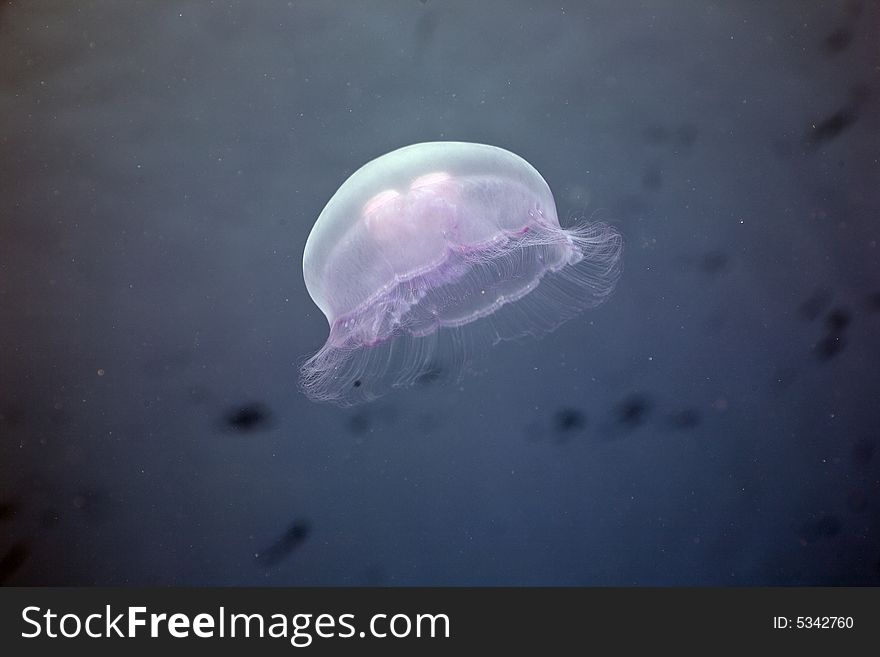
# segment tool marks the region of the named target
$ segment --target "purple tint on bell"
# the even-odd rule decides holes
[[[566,228],[560,227],[552,193],[542,176],[523,158],[495,146],[458,142],[431,142],[407,146],[366,163],[341,185],[319,216],[307,240],[303,261],[304,278],[309,294],[328,319],[331,331],[325,345],[302,366],[301,387],[310,399],[348,404],[375,398],[392,387],[414,384],[440,372],[457,377],[474,356],[500,340],[546,333],[584,309],[598,305],[610,295],[620,274],[622,236],[608,224],[597,222]]]

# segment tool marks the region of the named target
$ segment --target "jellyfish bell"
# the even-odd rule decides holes
[[[435,379],[439,370],[456,377],[478,352],[500,340],[546,333],[574,315],[605,300],[614,288],[620,269],[622,241],[617,230],[599,221],[562,229],[550,188],[536,169],[518,155],[494,146],[460,142],[431,142],[406,146],[366,163],[346,180],[321,212],[308,238],[303,258],[304,278],[309,294],[328,320],[331,329],[325,345],[302,365],[301,388],[311,399],[349,404],[377,397],[390,388]]]

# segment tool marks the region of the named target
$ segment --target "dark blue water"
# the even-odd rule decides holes
[[[731,584],[880,584],[880,164],[878,8],[871,2],[700,2],[474,2],[428,2],[3,3],[0,14],[0,579],[4,584]],[[459,386],[433,380],[352,410],[308,402],[297,389],[298,366],[326,339],[327,325],[302,284],[302,251],[313,221],[342,181],[364,162],[400,146],[432,139],[496,144],[526,157],[553,188],[563,224],[591,218],[612,222],[625,236],[624,271],[613,298],[540,340],[498,345]]]

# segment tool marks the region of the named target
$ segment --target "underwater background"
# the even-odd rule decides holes
[[[699,0],[560,2],[403,0],[393,2],[32,2],[0,4],[0,584],[25,585],[880,585],[880,154],[880,5],[865,1],[704,2]],[[435,140],[475,141],[507,148],[533,163],[551,186],[563,226],[585,219],[608,221],[624,235],[623,274],[611,299],[538,340],[499,344],[458,385],[432,379],[353,409],[309,402],[298,389],[299,366],[326,340],[328,326],[302,283],[302,251],[313,222],[339,185],[364,162],[406,144]]]

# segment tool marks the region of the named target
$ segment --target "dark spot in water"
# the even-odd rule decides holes
[[[814,347],[814,352],[817,358],[821,361],[828,361],[839,355],[846,345],[846,340],[844,336],[840,335],[828,335],[818,341]]]
[[[365,410],[359,410],[352,414],[348,421],[348,424],[350,432],[357,435],[365,433],[371,428],[371,416],[369,412]]]
[[[348,419],[348,426],[349,430],[352,434],[359,435],[369,432],[378,427],[394,425],[398,418],[398,411],[394,406],[388,405],[376,405],[368,408],[361,408],[352,413]]]
[[[873,441],[866,439],[861,439],[852,447],[852,457],[854,462],[859,465],[867,465],[873,458],[875,451],[875,445]]]
[[[668,425],[672,428],[678,430],[690,430],[699,426],[702,420],[700,412],[692,408],[687,408],[672,414],[667,419]]]
[[[649,167],[644,173],[642,177],[642,184],[644,188],[653,191],[659,190],[662,186],[662,171],[657,167]]]
[[[854,490],[847,496],[847,506],[850,511],[857,513],[864,512],[868,507],[868,499],[866,494],[860,490]]]
[[[823,514],[818,517],[805,523],[802,529],[802,537],[808,544],[824,538],[832,538],[838,536],[842,529],[842,523],[836,515],[832,514]]]
[[[360,379],[353,381],[353,386],[354,388],[358,388],[361,387],[362,383]]]
[[[727,254],[719,250],[714,250],[703,255],[700,262],[700,269],[705,273],[711,275],[716,275],[721,273],[727,268],[728,262],[728,258]]]
[[[429,385],[434,383],[441,379],[443,374],[443,369],[439,364],[433,363],[428,365],[424,371],[423,371],[416,377],[415,382],[418,385]]]
[[[6,521],[12,519],[15,515],[17,511],[17,507],[15,503],[11,502],[0,502],[0,521]]]
[[[817,123],[810,126],[807,132],[806,138],[808,143],[814,146],[817,146],[824,142],[832,141],[838,137],[848,128],[855,123],[858,118],[857,113],[853,107],[845,107]]]
[[[0,561],[0,584],[4,583],[17,572],[27,559],[30,553],[29,547],[23,543],[16,543],[6,552]]]
[[[273,543],[257,555],[256,559],[259,564],[265,567],[270,567],[276,565],[286,558],[295,550],[302,545],[311,533],[311,528],[310,524],[306,519],[293,522],[284,533]]]
[[[876,311],[880,311],[880,291],[872,293],[868,296],[867,301],[868,306],[871,310]]]
[[[557,432],[561,434],[567,434],[581,430],[586,427],[586,417],[584,413],[574,408],[570,408],[566,407],[558,410],[554,416],[554,427]]]
[[[634,429],[644,423],[651,410],[652,404],[650,400],[644,394],[633,394],[622,401],[617,407],[615,411],[615,417],[618,424],[628,429]]]
[[[250,432],[265,429],[269,427],[271,423],[271,413],[265,405],[257,402],[244,405],[229,412],[225,418],[225,422],[228,427],[236,431],[243,432]]]
[[[801,317],[807,320],[812,321],[819,317],[830,305],[832,298],[830,291],[823,289],[818,289],[814,293],[799,305],[798,312]]]
[[[826,327],[829,333],[834,335],[839,334],[850,325],[851,317],[849,312],[842,308],[836,308],[829,313],[826,317]]]
[[[846,346],[846,339],[844,333],[851,320],[850,312],[842,308],[834,308],[826,317],[825,325],[827,333],[814,347],[816,357],[820,360],[828,360],[838,355],[842,349]]]
[[[845,50],[851,44],[853,37],[853,32],[849,28],[843,27],[833,31],[826,36],[824,40],[824,50],[830,55],[835,55]]]
[[[437,21],[433,13],[427,11],[418,18],[415,28],[415,35],[417,44],[422,48],[428,47],[433,40],[437,26]]]

